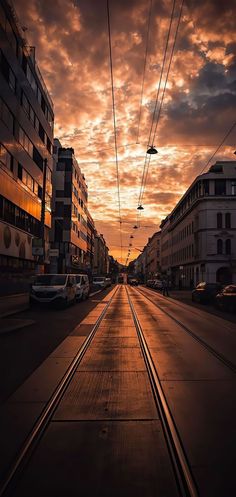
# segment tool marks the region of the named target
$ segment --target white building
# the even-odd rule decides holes
[[[169,273],[174,284],[183,287],[187,287],[200,281],[229,283],[227,282],[236,282],[236,161],[221,161],[210,167],[209,171],[197,177],[170,214],[161,224],[161,270]]]

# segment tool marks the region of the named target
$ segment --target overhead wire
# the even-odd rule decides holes
[[[159,108],[156,122],[152,141],[152,145],[153,145],[157,129],[157,128],[160,118],[162,108],[166,89],[170,70],[173,58],[175,48],[179,29],[181,19],[182,15],[183,6],[184,0],[182,0],[177,23],[174,39],[171,52],[165,81],[161,99],[160,106]]]
[[[122,227],[121,210],[120,187],[119,165],[118,158],[117,136],[116,127],[116,123],[115,100],[114,89],[113,66],[112,57],[111,34],[110,12],[109,5],[109,0],[107,0],[107,13],[108,31],[109,49],[110,71],[111,82],[112,98],[113,121],[114,133],[115,158],[116,164],[117,187],[118,203],[119,218],[120,228],[120,239],[121,257],[121,261],[123,260],[122,239]]]
[[[157,116],[154,130],[152,140],[151,139],[151,131],[149,137],[150,145],[153,146],[157,129],[159,122],[164,100],[165,94],[170,71],[177,39],[180,23],[182,15],[184,0],[181,1],[178,19],[175,32],[173,43],[171,51],[167,70],[163,89],[159,108]],[[148,173],[150,163],[150,159],[146,167],[145,174],[143,183],[142,188],[142,193],[140,196],[140,203],[142,203],[145,189],[147,181]],[[172,14],[167,38],[168,40],[170,36],[171,27],[173,20],[173,10],[175,7],[175,2],[173,2]],[[153,114],[153,123],[155,116]],[[166,58],[164,55],[163,62]],[[145,157],[145,162],[147,162],[146,159]],[[150,157],[151,160],[151,154]],[[160,80],[161,82],[161,77]]]
[[[235,121],[225,135],[223,139],[217,147],[213,154],[211,156],[206,163],[202,169],[199,174],[202,174],[203,172],[215,156],[228,137],[231,133],[236,125],[236,123]]]
[[[137,135],[136,142],[138,145],[139,141],[140,125],[141,120],[142,108],[143,101],[144,85],[145,78],[146,66],[148,51],[149,34],[150,30],[151,13],[152,9],[152,0],[150,0],[148,17],[147,19],[147,23],[146,42],[146,47],[144,56],[143,75],[141,89],[140,99],[139,114],[138,122]]]
[[[153,114],[152,121],[150,129],[148,141],[147,145],[151,145],[150,141],[156,113],[158,102],[160,91],[162,80],[165,65],[168,49],[172,25],[173,24],[175,8],[176,4],[176,0],[173,0],[172,10],[171,13],[169,26],[167,34],[166,42],[163,57],[162,63],[161,70],[158,87]]]
[[[157,92],[155,102],[150,130],[148,140],[148,146],[150,141],[156,112],[157,108],[160,91],[165,64],[168,48],[171,30],[172,24],[173,23],[176,0],[173,0],[172,10],[171,12],[169,26],[166,39],[162,62],[160,75]],[[138,201],[139,206],[141,204],[143,195],[144,179],[147,175],[147,172],[150,164],[151,156],[149,156],[146,152],[144,163],[142,176],[141,180],[140,191]]]

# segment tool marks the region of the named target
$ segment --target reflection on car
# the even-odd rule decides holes
[[[216,295],[216,305],[219,309],[228,311],[232,312],[236,312],[236,285],[228,285],[223,288],[221,292]]]
[[[46,274],[44,275],[37,275],[31,285],[30,290],[29,301],[31,305],[39,303],[48,303],[61,304],[65,306],[76,301],[76,281],[74,275],[62,274]]]
[[[99,288],[106,288],[108,286],[106,281],[106,277],[94,277],[93,280],[93,285],[97,286]]]
[[[216,296],[220,291],[222,287],[222,285],[217,283],[212,283],[200,282],[192,292],[192,301],[194,302],[203,303],[207,303],[214,302]]]
[[[90,290],[90,287],[88,275],[84,274],[74,274],[73,276],[75,277],[76,283],[76,299],[79,300],[84,300],[88,298]]]

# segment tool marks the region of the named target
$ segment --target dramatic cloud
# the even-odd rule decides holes
[[[170,71],[160,119],[156,128],[156,118],[151,127],[172,5],[172,0],[153,0],[140,124],[140,96],[142,84],[149,3],[145,0],[110,0],[110,11],[117,133],[122,224],[123,262],[125,261],[131,232],[134,236],[131,256],[135,257],[148,239],[159,228],[160,220],[169,213],[194,178],[203,168],[221,140],[235,120],[236,83],[235,0],[185,0],[172,66]],[[118,215],[117,176],[115,156],[106,4],[106,0],[15,0],[14,4],[30,45],[36,45],[36,57],[54,102],[55,118],[55,134],[64,146],[73,146],[89,187],[89,209],[96,223],[97,229],[104,234],[112,254],[121,259]],[[160,153],[151,158],[143,198],[144,212],[136,216],[147,143],[153,140]],[[231,159],[235,140],[235,130],[214,159]],[[178,0],[176,7],[161,89],[163,88],[180,7]],[[139,230],[132,230],[137,221],[140,226]]]

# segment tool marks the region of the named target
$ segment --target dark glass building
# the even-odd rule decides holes
[[[51,226],[51,210],[53,154],[53,105],[35,59],[35,48],[28,46],[13,8],[7,1],[1,0],[0,7],[0,268],[1,278],[12,274],[21,276],[33,272],[38,261],[38,256],[32,254],[32,239],[40,237],[42,200],[43,196],[43,174],[44,160],[47,158],[45,198],[45,266],[49,261],[49,230]]]

